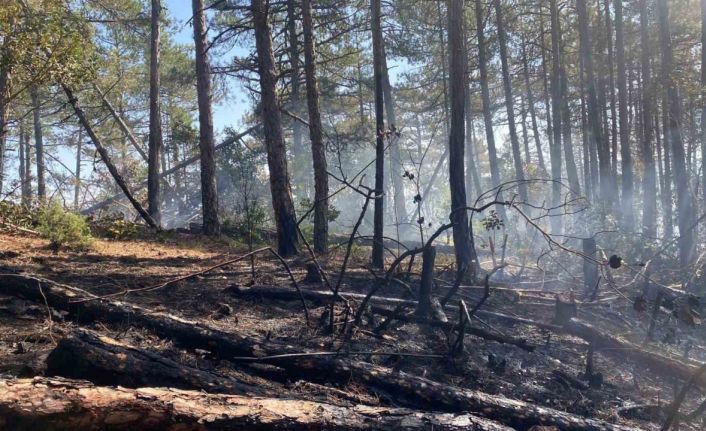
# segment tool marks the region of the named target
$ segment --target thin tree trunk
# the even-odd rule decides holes
[[[481,0],[474,0],[478,49],[478,65],[480,74],[481,94],[482,101],[485,133],[488,147],[488,154],[491,177],[491,187],[498,187],[501,182],[497,152],[494,135],[493,126],[493,116],[489,88],[489,76],[487,68],[487,55],[484,28],[485,23]],[[506,214],[504,206],[500,205],[495,208],[502,219],[506,219]]]
[[[27,132],[25,129],[25,123],[23,119],[19,119],[19,141],[18,146],[19,152],[18,156],[19,162],[19,167],[18,172],[20,181],[21,201],[21,205],[27,206],[27,189],[26,185],[27,181],[25,163],[26,163],[25,148],[25,143]]]
[[[476,260],[472,236],[469,225],[467,211],[463,209],[466,205],[466,198],[464,164],[465,136],[464,123],[465,95],[467,87],[466,83],[463,22],[463,0],[449,0],[447,14],[448,18],[450,87],[451,111],[451,123],[449,139],[449,178],[451,198],[451,222],[454,223],[453,230],[454,247],[457,271],[469,279],[474,281],[476,273]]]
[[[701,38],[702,45],[701,60],[701,89],[700,93],[701,101],[701,162],[702,164],[701,169],[702,173],[701,182],[702,200],[703,198],[704,211],[706,211],[706,0],[701,0],[701,29],[702,33]]]
[[[135,150],[139,153],[143,160],[148,162],[148,155],[140,145],[132,132],[119,113],[115,109],[98,85],[94,83],[93,86],[100,97],[103,103],[108,109],[118,124],[120,128],[125,134]]]
[[[551,103],[548,80],[549,72],[547,65],[547,51],[545,37],[544,19],[542,14],[540,14],[539,18],[541,37],[542,72],[543,90],[544,101],[546,117],[546,129],[550,152],[553,147],[553,122],[551,112]]]
[[[609,90],[611,123],[610,133],[611,139],[611,157],[612,175],[613,179],[617,179],[618,132],[617,125],[615,81],[613,63],[614,65],[613,32],[613,28],[610,15],[610,0],[604,0],[604,5],[606,25],[607,57],[607,69]],[[616,34],[616,44],[618,43]],[[606,134],[608,133],[606,126]],[[617,189],[616,194],[617,197]]]
[[[149,114],[150,121],[149,132],[148,165],[148,212],[157,225],[161,225],[161,199],[159,173],[162,149],[162,134],[160,96],[160,22],[162,10],[161,0],[151,0],[151,25],[150,48],[150,81]]]
[[[551,86],[552,117],[553,145],[550,149],[551,177],[553,181],[552,184],[552,195],[551,197],[552,207],[557,207],[560,203],[562,199],[562,190],[561,186],[562,176],[562,160],[561,156],[562,142],[561,83],[560,33],[559,12],[557,4],[557,0],[550,0],[551,32],[552,57]],[[561,221],[556,217],[551,217],[551,228],[553,233],[560,233],[561,229]]]
[[[518,188],[520,199],[524,201],[528,200],[527,187],[524,181],[525,179],[523,165],[521,157],[519,140],[518,139],[514,114],[514,105],[507,50],[507,36],[503,16],[502,6],[500,0],[494,0],[494,4],[496,13],[496,20],[501,64],[503,84],[509,131],[516,178],[519,181]]]
[[[326,253],[328,249],[328,180],[326,155],[322,132],[321,118],[319,104],[319,94],[317,81],[315,43],[313,31],[311,0],[302,0],[303,29],[305,46],[305,72],[307,99],[309,114],[309,126],[314,172],[315,199],[314,222],[314,250],[319,253]]]
[[[31,171],[32,160],[31,151],[32,147],[30,137],[30,129],[25,134],[24,146],[25,150],[25,161],[24,165],[25,171],[25,176],[24,174],[25,181],[24,185],[26,186],[26,199],[25,203],[28,207],[32,205],[32,169]]]
[[[587,13],[585,0],[577,0],[576,5],[579,25],[580,50],[585,72],[585,81],[588,103],[589,140],[598,150],[598,156],[600,180],[600,196],[604,204],[609,208],[613,206],[615,199],[615,191],[612,182],[612,176],[610,158],[610,149],[604,137],[601,125],[600,109],[597,96],[596,80],[594,72]]]
[[[617,73],[619,121],[620,139],[621,166],[622,170],[621,185],[622,191],[622,217],[625,225],[629,230],[634,226],[633,207],[633,171],[630,147],[628,116],[628,111],[629,107],[628,103],[627,92],[624,35],[623,9],[622,0],[615,0],[614,4],[615,10],[616,44]],[[612,105],[611,109],[615,109]]]
[[[680,106],[677,88],[672,75],[673,60],[669,18],[669,8],[667,0],[658,0],[658,11],[660,35],[660,42],[662,53],[662,75],[663,85],[666,90],[666,102],[665,110],[667,121],[665,125],[665,136],[669,137],[674,166],[674,176],[677,193],[677,216],[679,231],[679,251],[680,263],[683,269],[693,262],[696,244],[694,235],[687,234],[687,230],[691,227],[694,221],[693,197],[691,193],[685,159],[682,133],[680,127]]]
[[[640,0],[640,29],[641,51],[642,97],[642,126],[643,134],[642,139],[643,185],[643,216],[642,221],[643,231],[648,238],[656,238],[657,200],[656,196],[657,188],[654,155],[653,138],[653,87],[650,69],[650,56],[648,10],[647,0]],[[706,0],[702,0],[705,5]]]
[[[37,180],[37,194],[40,204],[44,203],[46,199],[45,172],[44,157],[44,152],[43,133],[41,119],[41,104],[39,98],[37,87],[31,87],[30,94],[33,108],[34,134],[36,158]]]
[[[378,268],[382,268],[384,264],[384,250],[383,246],[384,226],[384,201],[383,197],[384,177],[384,152],[385,148],[384,139],[385,132],[384,117],[383,72],[383,45],[381,25],[381,0],[371,0],[371,6],[372,10],[371,23],[373,50],[374,76],[375,100],[376,134],[375,192],[374,215],[374,235],[372,251],[372,266]]]
[[[8,68],[0,66],[0,195],[3,190],[5,171],[5,160],[7,136],[7,122],[9,114],[10,81],[10,73]]]
[[[407,225],[406,214],[406,202],[403,178],[404,169],[401,158],[399,144],[399,137],[393,132],[397,131],[397,125],[395,109],[395,103],[388,70],[384,40],[383,41],[382,49],[383,73],[383,96],[388,123],[390,129],[393,133],[390,139],[389,149],[390,155],[390,170],[389,174],[393,188],[393,200],[395,215],[395,222],[399,227],[403,234],[406,230]]]
[[[464,90],[465,96],[465,116],[466,126],[465,135],[467,151],[466,152],[466,173],[465,177],[466,183],[467,205],[472,206],[473,200],[472,195],[479,196],[482,192],[482,187],[478,170],[478,165],[476,156],[474,124],[472,105],[472,84],[471,69],[468,54],[469,49],[468,36],[468,27],[464,19],[464,50],[465,86]]]
[[[215,146],[213,128],[211,70],[208,49],[207,27],[203,0],[192,0],[195,49],[198,105],[199,111],[199,137],[202,208],[204,233],[208,235],[217,235],[220,230],[218,215],[218,198],[216,180]]]
[[[296,115],[301,116],[303,111],[302,106],[300,84],[301,67],[299,41],[296,23],[297,13],[296,9],[298,1],[294,0],[287,0],[287,36],[289,63],[291,68],[290,89],[290,99],[291,111]],[[300,186],[308,190],[305,172],[297,172],[305,169],[306,164],[303,157],[305,153],[302,138],[302,124],[298,121],[294,120],[292,123],[292,150],[294,162],[292,166],[292,180],[297,191]],[[308,197],[309,191],[305,189],[305,193]]]
[[[94,131],[79,104],[77,99],[69,87],[62,84],[63,89],[79,120],[82,125],[93,142],[100,156],[119,187],[123,192],[134,208],[141,216],[149,226],[159,229],[158,225],[150,215],[134,197],[130,191],[126,183],[113,163],[107,151]]]
[[[81,178],[81,158],[83,139],[83,129],[79,128],[77,140],[76,153],[75,175],[74,196],[74,201],[73,205],[76,212],[80,209],[80,200]]]
[[[565,67],[562,63],[560,66],[561,88],[562,120],[562,136],[564,155],[566,163],[566,170],[569,183],[573,196],[577,197],[581,195],[581,191],[578,173],[576,165],[573,147],[571,127],[571,112],[569,103],[568,84],[568,78]]]
[[[289,256],[297,254],[298,236],[294,206],[290,190],[290,181],[287,166],[287,158],[276,86],[276,74],[268,14],[267,0],[251,0],[257,50],[262,104],[262,115],[267,153],[269,172],[271,195],[278,237],[278,246],[279,254],[283,256]]]
[[[537,154],[538,163],[540,168],[545,171],[546,167],[543,154],[536,115],[534,94],[532,90],[529,71],[526,42],[523,37],[521,46],[522,52],[523,74],[525,83],[528,106]]]

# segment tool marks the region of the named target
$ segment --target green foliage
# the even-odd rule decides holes
[[[262,228],[267,218],[267,214],[264,208],[255,201],[250,205],[243,208],[232,216],[223,219],[221,226],[221,230],[224,234],[247,241],[251,234],[254,242],[262,241]]]
[[[90,247],[93,239],[90,230],[89,226],[84,218],[77,214],[65,211],[61,205],[56,202],[52,202],[40,211],[38,221],[38,231],[51,242],[50,246],[56,253],[61,247],[65,247],[76,250],[84,250]]]

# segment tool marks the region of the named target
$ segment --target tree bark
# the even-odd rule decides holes
[[[679,256],[680,263],[683,269],[694,261],[696,248],[695,236],[686,233],[694,221],[694,205],[689,183],[689,178],[686,166],[682,133],[680,127],[680,103],[676,84],[672,75],[673,60],[669,18],[669,7],[666,0],[658,0],[658,11],[660,35],[660,42],[662,54],[662,74],[663,86],[666,90],[666,99],[668,103],[666,110],[665,137],[668,135],[674,168],[674,176],[677,192],[677,197],[679,237]]]
[[[702,33],[701,38],[702,45],[701,60],[701,89],[700,93],[701,103],[701,137],[701,155],[702,163],[701,172],[702,170],[701,187],[702,197],[704,204],[704,210],[706,210],[706,0],[700,0],[701,10],[701,29]]]
[[[0,66],[0,194],[2,193],[4,184],[5,170],[5,160],[7,136],[7,124],[9,113],[10,81],[11,78],[9,68],[5,66]]]
[[[485,21],[483,15],[483,10],[481,0],[474,0],[474,5],[476,21],[476,29],[478,48],[478,64],[480,75],[481,95],[483,110],[484,125],[488,149],[488,154],[491,177],[491,186],[496,187],[500,185],[501,181],[496,147],[493,128],[493,115],[489,89],[489,77],[488,73],[486,44],[484,31]],[[506,219],[506,212],[504,206],[500,205],[495,208],[502,219]],[[502,199],[501,195],[497,198]]]
[[[305,70],[307,101],[309,113],[309,127],[314,173],[315,199],[314,220],[314,250],[319,253],[326,253],[328,249],[328,198],[329,190],[327,169],[326,150],[323,140],[316,66],[316,56],[311,3],[311,0],[302,0],[302,8],[303,28],[305,44]]]
[[[622,176],[621,179],[622,197],[621,201],[622,205],[622,218],[625,225],[628,229],[632,229],[634,225],[633,208],[633,175],[632,158],[630,149],[628,115],[628,96],[627,92],[624,35],[623,9],[622,0],[614,0],[615,14],[616,42],[617,77],[618,93],[618,108],[620,139],[620,145]]]
[[[525,178],[523,164],[521,157],[520,146],[517,134],[514,112],[514,105],[507,50],[507,37],[503,15],[501,0],[493,0],[496,14],[496,21],[502,73],[502,77],[510,138],[516,178],[519,181],[518,188],[520,199],[526,202],[528,199],[527,186],[524,182]]]
[[[546,167],[544,159],[536,114],[535,105],[535,99],[530,80],[527,51],[527,42],[523,39],[521,48],[522,52],[523,74],[525,83],[527,99],[533,134],[537,154],[538,164],[541,170],[546,171]]]
[[[216,180],[215,148],[213,127],[211,70],[208,49],[207,25],[203,0],[192,0],[193,22],[195,49],[198,106],[199,112],[199,135],[201,190],[202,202],[203,230],[206,235],[217,235],[220,231],[220,225],[218,215],[218,198]]]
[[[90,430],[139,431],[163,430],[168,431],[241,431],[271,429],[304,430],[310,431],[335,429],[348,431],[369,430],[426,430],[431,427],[436,430],[451,431],[471,430],[480,431],[508,431],[513,430],[493,421],[469,414],[423,412],[400,408],[366,406],[342,407],[326,403],[284,398],[258,398],[235,395],[221,395],[167,388],[149,388],[129,389],[121,387],[99,387],[84,381],[59,378],[37,378],[31,379],[0,379],[0,427],[19,431],[43,429],[58,431]]]
[[[201,390],[211,393],[222,393],[248,395],[265,395],[262,389],[239,381],[231,377],[181,364],[159,354],[132,346],[87,330],[75,330],[70,336],[62,338],[47,358],[45,375],[84,379],[98,385],[120,386],[132,388],[147,387],[166,387]]]
[[[384,171],[384,138],[385,134],[384,115],[384,109],[382,48],[383,44],[381,25],[381,0],[371,0],[371,25],[373,52],[374,82],[375,97],[376,141],[375,184],[374,223],[374,238],[372,250],[372,266],[376,268],[382,268],[384,264],[384,251],[382,239],[384,235],[384,201],[383,197]]]
[[[579,26],[580,51],[585,75],[585,82],[588,104],[589,143],[598,149],[598,156],[600,180],[600,196],[604,204],[609,208],[613,206],[615,199],[614,188],[611,180],[612,176],[610,158],[610,149],[604,137],[601,124],[600,108],[598,104],[596,82],[591,51],[591,40],[589,31],[586,4],[586,0],[577,0],[576,4]]]
[[[160,95],[160,22],[162,10],[161,0],[151,0],[151,22],[150,45],[150,84],[149,107],[149,119],[150,123],[149,131],[148,166],[148,213],[157,225],[161,225],[161,199],[159,174],[161,154],[163,145],[162,138]]]
[[[278,238],[278,253],[284,257],[297,254],[298,236],[294,206],[291,194],[290,180],[287,165],[287,158],[276,86],[276,74],[268,15],[269,11],[266,0],[252,0],[251,4],[252,8],[257,51],[262,103],[262,115],[267,153],[271,193]]]
[[[88,121],[73,92],[68,86],[62,84],[63,89],[79,120],[82,125],[93,142],[102,160],[119,187],[138,213],[144,219],[148,226],[159,229],[158,225],[150,215],[134,197],[130,191],[128,186],[113,163],[107,151],[96,134]],[[35,134],[36,132],[36,124],[35,126]]]
[[[83,129],[80,124],[77,138],[76,153],[75,173],[74,174],[75,178],[74,193],[74,210],[78,212],[80,205],[81,174],[81,160],[83,140]]]
[[[640,33],[641,55],[642,95],[642,124],[643,134],[642,138],[643,186],[643,215],[642,219],[643,231],[648,238],[656,238],[657,196],[657,185],[655,167],[653,137],[653,120],[654,116],[653,107],[653,85],[651,77],[649,31],[648,0],[640,0]]]
[[[44,154],[43,131],[41,120],[41,105],[37,88],[32,86],[30,93],[33,109],[34,134],[35,146],[35,150],[37,177],[37,196],[40,204],[45,203],[46,197],[45,174]]]
[[[451,123],[449,139],[449,178],[451,198],[451,222],[454,223],[453,230],[454,247],[456,260],[456,268],[459,273],[464,272],[466,277],[471,280],[475,278],[476,260],[472,235],[469,225],[468,214],[465,209],[466,203],[465,174],[464,166],[465,156],[465,116],[466,68],[464,60],[463,4],[463,0],[449,0],[447,13],[448,17],[448,29],[450,72]]]
[[[551,196],[552,207],[558,207],[562,199],[562,190],[561,186],[562,176],[562,158],[561,154],[562,144],[562,129],[561,125],[562,121],[561,84],[561,60],[560,29],[559,12],[557,4],[557,0],[550,0],[552,63],[551,77],[550,84],[551,88],[552,116],[553,123],[552,128],[553,135],[552,146],[550,150],[551,175],[552,179],[552,198]],[[551,217],[551,231],[556,234],[561,233],[561,221],[556,217]]]

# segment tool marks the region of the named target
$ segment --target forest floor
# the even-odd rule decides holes
[[[356,359],[456,387],[481,391],[635,429],[660,429],[683,382],[667,372],[661,373],[628,355],[605,348],[594,348],[593,371],[602,375],[602,382],[591,384],[583,379],[590,344],[583,338],[493,316],[492,312],[553,324],[556,292],[566,291],[565,284],[527,269],[516,281],[517,269],[506,267],[504,285],[493,284],[488,297],[471,325],[501,336],[525,339],[532,351],[466,334],[464,354],[452,356],[448,353],[457,336],[445,329],[417,323],[395,323],[380,335],[371,331],[383,318],[366,314],[364,324],[345,344],[327,331],[327,302],[307,301],[310,323],[305,320],[302,305],[297,297],[274,299],[256,291],[272,287],[295,290],[285,269],[275,257],[261,253],[254,260],[254,276],[249,258],[165,287],[108,298],[134,304],[151,311],[168,313],[227,333],[235,332],[296,347],[303,352],[338,350],[341,357]],[[24,378],[44,375],[47,355],[79,327],[170,359],[184,365],[222,375],[261,389],[264,396],[316,401],[341,406],[364,405],[418,408],[390,389],[382,389],[353,376],[347,381],[303,379],[274,366],[220,359],[201,349],[188,349],[131,323],[128,315],[122,323],[96,321],[82,324],[58,310],[48,310],[52,305],[4,294],[0,285],[0,377]],[[27,274],[78,287],[99,296],[152,286],[200,271],[248,252],[247,248],[186,233],[172,233],[139,240],[97,240],[90,251],[52,253],[46,241],[31,234],[0,233],[0,273]],[[684,327],[666,314],[659,315],[653,342],[645,340],[652,313],[636,311],[627,289],[624,294],[606,290],[592,303],[578,301],[578,318],[606,334],[617,335],[647,351],[697,365],[706,360],[706,340],[703,329]],[[366,248],[355,251],[341,288],[341,294],[367,293],[376,281],[366,267]],[[302,257],[287,261],[302,290],[325,290],[321,283],[306,283],[306,259]],[[323,265],[331,282],[336,283],[344,249],[334,250]],[[443,269],[450,256],[441,255],[437,262],[440,297],[453,280]],[[461,286],[459,293],[471,309],[482,297],[483,289]],[[697,388],[692,388],[681,407],[682,413],[695,411],[702,401]],[[405,288],[392,284],[376,294],[388,298],[408,298]],[[692,421],[680,420],[680,430],[701,429],[706,424],[698,414]],[[343,325],[344,307],[338,306],[336,325]],[[450,322],[458,322],[458,308],[447,313]],[[429,402],[425,411],[448,411]],[[500,420],[509,426],[517,422]]]

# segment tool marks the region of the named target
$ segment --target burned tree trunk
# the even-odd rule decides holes
[[[294,205],[290,191],[290,180],[287,165],[286,149],[283,135],[281,117],[276,87],[277,76],[273,54],[267,3],[265,0],[252,0],[252,9],[256,43],[262,103],[262,117],[263,121],[273,208],[277,230],[279,254],[286,257],[297,254],[298,238]]]
[[[510,138],[516,178],[518,182],[519,195],[523,201],[527,201],[527,186],[524,182],[525,177],[524,174],[523,164],[521,159],[520,146],[517,134],[514,113],[514,105],[507,50],[507,36],[504,21],[501,0],[494,0],[499,47],[501,63],[503,85]]]
[[[384,264],[384,249],[383,244],[384,228],[383,224],[384,210],[383,188],[384,180],[384,151],[385,147],[384,140],[385,133],[384,118],[383,69],[382,57],[383,53],[383,44],[381,24],[381,0],[371,0],[371,24],[373,52],[374,80],[375,97],[376,139],[375,180],[374,227],[372,254],[372,266],[378,268],[382,268]]]
[[[192,0],[196,66],[198,108],[199,112],[199,147],[202,206],[203,226],[204,232],[208,235],[216,235],[221,231],[218,217],[218,197],[216,185],[216,171],[212,107],[211,68],[208,53],[209,46],[208,42],[206,20],[203,0]]]
[[[642,116],[643,134],[642,138],[643,186],[643,213],[642,224],[645,235],[649,238],[654,238],[656,234],[657,196],[657,184],[654,155],[653,134],[653,87],[651,76],[648,19],[648,0],[640,0],[640,35],[641,57],[640,61],[642,78]]]
[[[160,85],[160,22],[162,11],[161,0],[151,0],[151,22],[150,45],[150,84],[149,107],[149,137],[148,160],[148,213],[157,225],[161,225],[161,198],[159,173],[160,167],[160,161],[163,144],[161,118]]]
[[[45,174],[44,153],[43,130],[41,121],[41,106],[38,91],[36,87],[32,87],[30,90],[30,94],[33,110],[33,120],[34,132],[35,150],[37,177],[37,197],[40,203],[44,203],[46,198]]]
[[[326,253],[328,249],[328,195],[329,191],[327,170],[326,149],[323,140],[316,66],[315,42],[314,37],[311,4],[311,0],[303,0],[302,5],[303,28],[305,43],[305,70],[307,101],[309,113],[309,126],[314,172],[315,199],[314,204],[314,250],[318,253]]]
[[[449,4],[448,21],[451,99],[451,123],[449,139],[449,178],[451,198],[451,214],[450,218],[453,225],[454,248],[456,260],[456,270],[470,279],[475,279],[475,257],[472,234],[470,230],[467,212],[464,208],[466,204],[465,173],[464,169],[465,133],[465,118],[464,111],[466,84],[464,54],[463,19],[463,0],[451,0]]]
[[[200,392],[163,388],[143,388],[135,389],[99,387],[85,381],[56,378],[0,379],[0,426],[17,431],[44,429],[56,431],[97,430],[151,431],[156,429],[168,431],[198,430],[241,431],[271,429],[304,430],[309,431],[337,429],[342,430],[425,430],[430,429],[452,431],[468,430],[507,431],[512,429],[495,422],[469,414],[433,413],[397,408],[364,406],[342,407],[331,404],[284,398],[257,398],[234,395],[217,395]]]
[[[85,379],[99,385],[121,386],[134,388],[151,386],[156,387],[168,387],[203,390],[208,392],[250,395],[264,395],[261,389],[238,381],[230,377],[180,364],[156,353],[131,346],[86,330],[76,330],[68,337],[62,339],[47,358],[47,367],[45,375]]]

